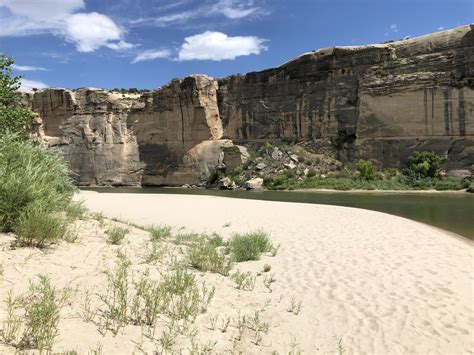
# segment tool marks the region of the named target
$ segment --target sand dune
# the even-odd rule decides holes
[[[214,274],[202,275],[208,283],[218,288],[207,314],[197,319],[201,340],[217,341],[215,352],[272,353],[287,353],[292,350],[313,353],[331,354],[341,352],[363,354],[468,354],[474,352],[473,267],[474,248],[471,242],[438,229],[402,218],[372,211],[342,207],[236,199],[207,196],[132,194],[109,194],[82,192],[79,196],[92,211],[101,211],[109,217],[121,218],[141,224],[166,224],[189,231],[217,232],[227,237],[236,232],[246,232],[260,228],[270,233],[273,242],[281,245],[276,257],[264,256],[261,260],[239,264],[239,270],[256,272],[261,271],[264,264],[271,265],[275,280],[270,293],[258,276],[254,291],[237,291],[228,278]],[[79,287],[81,293],[87,289],[96,292],[104,287],[103,270],[112,267],[114,251],[106,245],[96,227],[87,226],[80,243],[58,245],[54,251],[44,253],[32,250],[3,250],[1,259],[5,269],[0,295],[3,299],[10,288],[19,292],[28,286],[24,281],[28,275],[41,272],[49,274],[57,286],[73,285]],[[69,309],[67,319],[62,321],[57,350],[75,348],[80,352],[85,352],[99,342],[103,345],[104,353],[131,353],[136,347],[132,340],[139,338],[140,331],[130,327],[125,334],[101,336],[94,325],[82,322],[76,317],[79,307]],[[232,334],[209,330],[207,325],[211,316],[236,317],[239,311],[248,314],[261,309],[261,316],[271,327],[258,346],[247,338],[236,344],[232,340]],[[127,238],[125,247],[133,255],[138,255],[147,239],[146,231],[134,230]],[[298,316],[288,311],[292,299],[303,304]],[[7,239],[4,235],[2,244],[6,245]]]

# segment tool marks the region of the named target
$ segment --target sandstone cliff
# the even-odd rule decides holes
[[[236,166],[247,159],[245,149],[234,145],[272,140],[313,141],[332,141],[341,161],[363,158],[372,159],[382,167],[400,166],[414,150],[433,150],[445,156],[447,170],[463,169],[474,163],[474,25],[469,25],[409,40],[377,45],[328,48],[304,54],[277,68],[215,80],[204,75],[195,75],[169,84],[154,91],[137,94],[110,92],[98,89],[81,89],[77,90],[49,89],[37,92],[29,97],[29,104],[40,115],[35,134],[50,145],[59,147],[69,162],[79,185],[174,185],[199,183],[208,180],[218,165]]]

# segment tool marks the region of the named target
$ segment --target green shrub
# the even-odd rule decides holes
[[[236,261],[239,262],[251,260],[258,260],[261,254],[267,252],[271,251],[273,246],[268,236],[268,234],[262,231],[257,231],[244,234],[237,234],[233,235],[229,243],[228,249],[233,255]]]
[[[474,182],[471,182],[467,189],[467,192],[474,193]]]
[[[116,226],[110,228],[105,232],[107,236],[107,243],[117,245],[119,245],[127,234],[128,234],[129,230],[127,229]]]
[[[309,178],[316,176],[317,173],[315,169],[313,168],[309,168],[307,175],[308,179]]]
[[[406,175],[413,175],[419,177],[429,177],[434,178],[437,174],[442,161],[440,156],[435,153],[431,151],[424,151],[420,152],[416,152],[411,156],[409,157],[408,166],[406,173]]]
[[[58,242],[62,237],[66,235],[68,222],[66,218],[57,212],[52,212],[48,211],[46,206],[42,206],[35,203],[30,203],[21,212],[16,224],[15,231],[18,245],[21,246],[37,247],[42,248]]]
[[[393,168],[388,168],[384,170],[384,175],[386,179],[391,179],[396,176],[397,176],[397,169]]]
[[[459,190],[470,187],[469,186],[469,181],[459,177],[446,177],[441,180],[437,181],[436,180],[435,186],[434,186],[436,190]]]
[[[0,230],[4,232],[15,231],[19,218],[29,205],[33,204],[45,214],[53,215],[57,212],[65,211],[70,204],[75,188],[69,176],[68,170],[63,160],[56,154],[39,146],[35,146],[32,142],[21,140],[17,134],[8,133],[0,137]]]
[[[472,164],[469,169],[469,170],[472,176],[473,175],[474,177],[474,164]]]
[[[292,179],[296,177],[296,173],[295,170],[291,169],[288,169],[285,171],[285,175],[287,179]]]
[[[376,175],[374,167],[372,162],[368,160],[362,160],[362,159],[357,162],[356,168],[359,173],[359,178],[363,180],[370,181],[376,180]]]

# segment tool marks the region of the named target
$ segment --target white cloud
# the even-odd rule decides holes
[[[188,9],[174,12],[154,17],[139,18],[131,21],[131,24],[136,25],[149,25],[161,27],[165,27],[170,25],[183,24],[188,24],[191,20],[195,20],[218,16],[223,16],[229,19],[235,20],[240,19],[254,15],[267,15],[269,12],[261,7],[254,6],[254,0],[220,0],[213,4],[200,2],[200,5],[190,10]]]
[[[8,8],[15,15],[27,17],[31,19],[43,22],[49,22],[53,20],[59,20],[72,13],[84,8],[84,0],[0,0],[0,5]]]
[[[203,33],[187,37],[181,47],[178,57],[179,61],[194,60],[212,60],[216,61],[225,60],[232,60],[239,56],[245,56],[253,54],[259,54],[268,48],[262,44],[266,41],[265,40],[254,36],[242,36],[228,37],[225,33],[208,31]]]
[[[31,66],[25,65],[18,65],[14,64],[13,63],[12,68],[18,71],[45,71],[48,70],[42,67]]]
[[[124,30],[115,23],[112,19],[105,15],[94,12],[90,13],[75,13],[84,8],[84,0],[0,0],[0,37],[10,37],[49,33],[64,38],[75,45],[79,52],[91,52],[101,47],[107,47],[114,50],[126,50],[135,46],[124,41]]]
[[[169,50],[165,49],[160,49],[162,50],[147,50],[143,52],[138,54],[131,63],[133,64],[144,61],[149,61],[162,58],[169,58],[171,57],[171,53]]]
[[[395,33],[399,32],[398,31],[398,25],[396,24],[391,24],[390,26],[390,30]]]
[[[30,80],[22,78],[21,81],[20,91],[27,92],[31,92],[34,88],[38,89],[42,89],[50,87],[48,85],[40,81],[32,80]]]
[[[230,19],[238,19],[243,18],[256,13],[261,9],[257,7],[252,7],[253,2],[246,1],[226,0],[220,0],[217,4],[213,6],[212,11],[216,13],[219,13]]]
[[[444,28],[445,27],[441,26],[439,27],[438,28],[439,32],[440,31],[444,30]]]
[[[122,41],[123,31],[107,16],[94,12],[90,13],[80,13],[72,15],[66,19],[66,25],[64,31],[65,36],[67,40],[74,43],[78,51],[83,52],[91,52],[103,46],[108,46],[113,49],[122,49],[126,47],[130,48],[131,45]],[[114,43],[113,41],[119,41],[118,43]]]

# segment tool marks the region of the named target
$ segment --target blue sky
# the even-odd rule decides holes
[[[300,54],[316,49],[338,45],[360,45],[417,36],[474,22],[474,1],[469,0],[205,0],[0,0],[0,51],[16,59],[15,73],[24,76],[24,87],[64,87],[143,88],[154,89],[168,82],[173,78],[181,78],[194,73],[201,73],[216,77],[265,69],[279,65]]]

